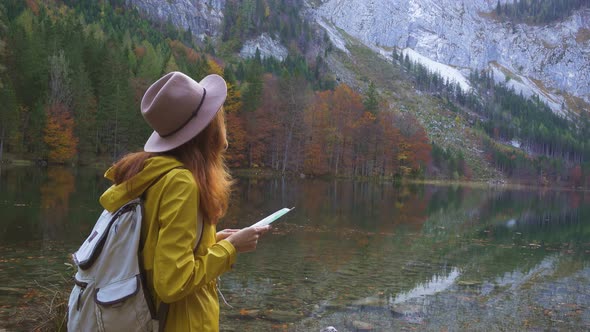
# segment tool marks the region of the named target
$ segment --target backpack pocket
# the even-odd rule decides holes
[[[92,301],[91,296],[88,296],[89,291],[87,291],[88,283],[75,279],[75,284],[70,294],[68,302],[68,331],[77,331],[88,330],[95,325],[93,319],[81,319],[81,317],[93,317],[92,309],[87,313],[89,306],[84,305],[85,301]]]
[[[153,331],[153,325],[148,303],[141,282],[140,274],[131,278],[118,281],[97,289],[95,293],[96,311],[98,323],[98,330],[106,332],[115,331],[119,331],[122,326],[132,326],[136,328],[132,331]]]

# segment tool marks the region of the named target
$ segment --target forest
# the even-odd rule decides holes
[[[425,66],[410,60],[407,54],[393,50],[394,65],[403,66],[411,73],[416,87],[439,98],[453,110],[474,124],[474,128],[482,133],[481,138],[487,160],[498,169],[509,176],[527,182],[537,180],[544,182],[567,179],[571,182],[578,184],[584,183],[582,174],[590,174],[590,115],[586,112],[582,112],[578,115],[579,121],[573,122],[556,114],[536,96],[527,99],[505,85],[495,83],[493,73],[489,71],[473,72],[469,79],[474,89],[469,92],[463,91],[458,85],[443,78],[437,73],[429,72]],[[448,151],[433,145],[433,161],[452,174],[457,172],[461,177],[465,176],[466,165],[461,167],[463,158],[460,152]]]
[[[212,73],[224,74],[229,84],[229,95],[225,105],[230,145],[228,160],[231,167],[268,168],[282,172],[301,172],[312,175],[361,176],[395,176],[421,173],[430,160],[430,145],[423,129],[414,118],[381,111],[385,106],[371,101],[345,85],[326,84],[335,88],[322,91],[315,78],[320,75],[319,64],[309,64],[301,55],[293,54],[281,62],[256,56],[252,59],[227,62],[206,50],[207,45],[198,45],[184,34],[168,27],[151,26],[135,11],[122,9],[117,2],[77,2],[76,9],[61,3],[54,6],[31,0],[26,2],[10,1],[2,7],[2,24],[5,34],[2,56],[2,102],[6,107],[1,110],[2,140],[4,153],[55,163],[89,164],[98,161],[112,161],[124,154],[139,149],[150,132],[140,115],[138,104],[143,92],[148,86],[165,72],[180,70],[196,78]]]
[[[0,85],[0,159],[25,159],[51,163],[86,165],[111,162],[125,154],[140,149],[151,131],[140,116],[139,101],[149,85],[166,72],[180,70],[197,79],[211,73],[223,75],[228,82],[229,93],[225,106],[229,143],[227,161],[231,168],[268,169],[276,172],[316,176],[375,177],[428,177],[434,166],[438,178],[470,179],[472,175],[461,151],[449,150],[430,141],[424,128],[413,114],[392,109],[370,81],[363,94],[334,80],[324,58],[331,50],[326,36],[312,33],[310,25],[300,17],[298,0],[249,1],[228,1],[220,41],[194,39],[190,31],[177,30],[170,22],[152,23],[135,10],[127,8],[123,0],[81,2],[70,0],[48,3],[38,0],[9,0],[0,5]],[[570,180],[578,169],[580,184],[590,178],[589,151],[587,118],[576,130],[568,121],[557,118],[538,100],[527,100],[502,86],[495,85],[484,73],[471,79],[492,98],[483,99],[463,92],[451,83],[394,53],[398,64],[409,68],[419,89],[432,93],[462,116],[469,117],[474,111],[479,114],[477,123],[489,162],[513,177],[526,171],[533,182],[543,174],[549,174],[549,179]],[[283,61],[262,57],[259,52],[251,59],[242,59],[235,56],[244,40],[266,31],[278,31],[283,44],[288,45],[289,55]],[[499,142],[510,140],[518,136],[528,150],[520,167],[517,151],[505,149]],[[311,58],[308,51],[319,45],[326,49]]]
[[[589,4],[587,0],[514,0],[511,4],[509,1],[503,4],[498,0],[495,11],[496,15],[501,19],[510,21],[514,23],[522,23],[535,24],[550,23],[567,18],[571,15],[573,11],[584,7],[588,8]]]

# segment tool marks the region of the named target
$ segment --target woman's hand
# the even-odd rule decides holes
[[[241,230],[239,229],[224,229],[216,233],[216,242],[218,242],[225,239],[231,235]]]
[[[229,235],[226,239],[236,248],[237,252],[241,253],[253,251],[256,249],[257,244],[259,237],[270,230],[270,225],[260,227],[247,227],[240,230]]]

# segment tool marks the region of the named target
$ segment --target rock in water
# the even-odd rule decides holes
[[[328,326],[328,327],[321,329],[320,332],[338,332],[336,328],[332,326]]]
[[[371,324],[366,322],[358,321],[353,321],[352,324],[355,330],[359,332],[369,331],[373,331],[374,330],[374,326]]]
[[[263,317],[267,319],[272,321],[284,323],[288,323],[295,322],[299,320],[303,317],[301,314],[295,312],[275,310],[269,310],[264,312]]]
[[[380,297],[372,296],[370,297],[364,298],[356,300],[351,303],[354,306],[366,307],[370,307],[381,308],[387,306],[387,302],[386,299]]]

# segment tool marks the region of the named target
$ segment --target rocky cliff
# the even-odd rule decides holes
[[[223,21],[223,11],[226,0],[127,0],[127,4],[138,9],[141,12],[146,14],[152,19],[158,21],[171,22],[178,27],[188,31],[189,30],[196,36],[202,39],[206,36],[214,37],[218,35]]]
[[[327,29],[334,44],[345,51],[345,44],[338,36],[341,30],[359,39],[372,48],[385,54],[393,47],[415,51],[420,59],[424,57],[451,68],[447,70],[461,71],[465,77],[472,70],[490,69],[496,76],[498,81],[505,81],[526,95],[537,94],[558,112],[568,100],[562,92],[590,101],[590,9],[580,10],[564,21],[542,26],[502,22],[492,19],[497,0],[473,0],[469,1],[447,0],[310,0],[308,10],[320,25]],[[219,35],[226,0],[127,0],[129,4],[156,20],[169,21],[201,38],[205,36],[215,37]],[[263,36],[246,43],[241,55],[245,57],[252,56],[257,46],[265,55],[280,58],[285,56],[284,48],[271,38]]]
[[[388,47],[409,48],[437,62],[455,67],[467,74],[468,70],[495,69],[501,67],[507,77],[525,77],[530,89],[544,93],[557,105],[561,104],[562,98],[555,95],[561,90],[590,102],[590,13],[590,9],[577,11],[565,21],[543,26],[535,26],[495,21],[491,14],[498,0],[474,0],[468,1],[446,0],[326,0],[314,9],[318,21],[324,26],[329,25],[340,29],[373,47]]]

